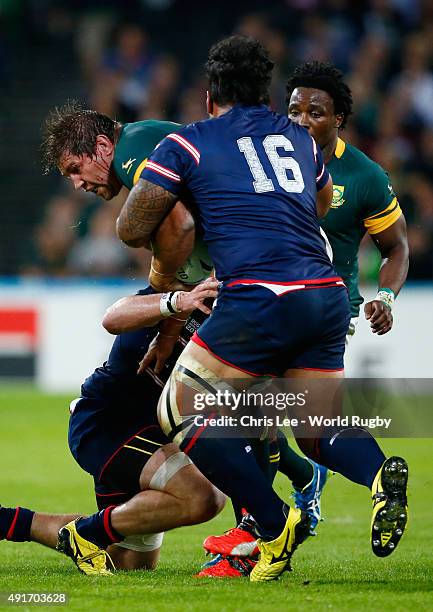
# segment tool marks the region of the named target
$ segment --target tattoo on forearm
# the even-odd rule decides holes
[[[177,197],[164,189],[141,178],[131,191],[120,213],[117,223],[117,232],[120,239],[128,245],[136,247],[146,245],[153,231],[158,225],[165,215],[173,206],[177,200]]]

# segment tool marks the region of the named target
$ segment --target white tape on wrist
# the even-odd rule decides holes
[[[375,300],[381,301],[383,302],[392,310],[393,305],[395,300],[395,296],[394,292],[390,289],[379,289],[379,290],[375,298]]]
[[[169,308],[169,298],[170,294],[166,293],[164,293],[161,295],[159,307],[160,305],[160,311],[163,317],[169,317],[172,313]]]
[[[176,292],[164,293],[162,294],[160,300],[160,312],[164,317],[168,317],[174,314],[182,312],[177,306],[177,299],[181,291],[174,291]]]
[[[177,301],[179,294],[180,296],[181,291],[176,291],[172,293],[170,299],[170,303],[175,313],[180,313],[181,311],[182,310],[177,307]]]

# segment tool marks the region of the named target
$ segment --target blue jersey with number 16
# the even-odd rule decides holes
[[[178,132],[168,135],[153,152],[141,177],[181,197],[192,198],[197,205],[206,243],[219,280],[257,279],[283,282],[322,279],[336,276],[325,249],[325,243],[320,231],[316,208],[316,193],[327,183],[329,176],[323,161],[319,148],[305,129],[294,124],[286,117],[272,112],[265,106],[247,106],[237,105],[220,117],[191,124]]]

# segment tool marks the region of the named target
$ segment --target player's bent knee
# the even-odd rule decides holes
[[[152,550],[136,550],[131,548],[121,547],[117,544],[111,546],[106,550],[110,555],[117,570],[152,570],[156,569],[160,556],[160,547],[162,540],[162,533],[149,536],[143,536],[148,538],[151,537],[155,538],[159,536],[160,538],[158,547]],[[141,536],[133,536],[129,539],[134,539],[138,540]]]
[[[221,491],[218,488],[214,487],[215,495],[215,506],[216,510],[213,516],[215,516],[220,513],[223,509],[225,505],[227,498],[225,494]]]
[[[225,504],[225,495],[218,489],[212,485],[206,497],[205,507],[202,514],[205,518],[201,520],[206,521],[211,519],[221,512]]]
[[[190,516],[190,520],[192,524],[200,523],[208,521],[215,517],[224,508],[226,497],[222,492],[208,482],[206,486],[204,486],[189,498],[190,502],[189,506]]]

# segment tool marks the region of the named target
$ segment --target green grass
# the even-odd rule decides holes
[[[433,481],[431,465],[433,440],[388,440],[383,443],[387,453],[403,453],[410,465],[410,527],[398,550],[389,559],[376,559],[370,551],[369,536],[370,506],[368,492],[336,476],[331,479],[324,495],[323,507],[326,520],[320,527],[319,536],[311,539],[295,554],[293,572],[274,583],[255,585],[245,581],[201,581],[191,578],[204,559],[200,543],[207,534],[220,532],[232,526],[232,515],[229,507],[209,524],[177,530],[166,535],[160,565],[155,572],[119,573],[111,578],[90,579],[78,574],[71,561],[55,552],[33,543],[0,543],[0,592],[66,592],[69,596],[68,610],[224,611],[335,610],[433,610],[433,576],[432,529]],[[69,397],[45,396],[30,389],[0,388],[0,445],[1,449],[0,500],[3,505],[21,505],[44,512],[94,512],[91,478],[80,470],[68,453],[66,436]],[[287,497],[289,488],[281,478],[276,485],[280,494]]]

